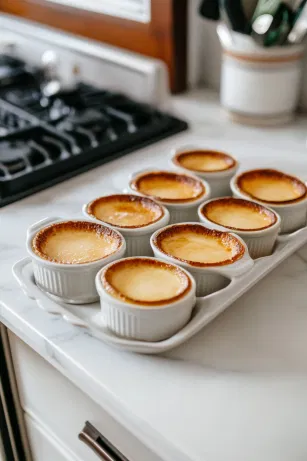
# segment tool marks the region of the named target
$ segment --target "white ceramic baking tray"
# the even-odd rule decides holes
[[[284,260],[307,242],[307,226],[293,233],[279,237],[274,253],[270,256],[263,257],[256,260],[254,266],[242,276],[232,278],[227,287],[206,297],[198,298],[191,320],[184,328],[168,339],[158,342],[149,342],[130,340],[118,337],[105,327],[99,304],[73,305],[57,302],[44,292],[35,284],[31,260],[30,258],[25,258],[15,264],[13,268],[13,273],[19,284],[27,296],[37,301],[38,307],[52,314],[61,315],[65,320],[73,325],[87,329],[96,337],[109,344],[128,351],[149,354],[157,354],[171,349],[185,342],[199,331],[227,308],[237,299],[277,266]]]

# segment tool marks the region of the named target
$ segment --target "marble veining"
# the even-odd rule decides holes
[[[225,119],[214,95],[200,91],[173,99],[174,111],[192,122],[191,130],[86,173],[0,210],[0,319],[3,323],[123,424],[164,460],[189,461],[257,461],[305,461],[307,457],[307,254],[307,245],[287,260],[230,307],[227,311],[185,344],[161,356],[143,356],[120,351],[101,342],[82,329],[67,324],[61,317],[48,314],[37,308],[36,303],[25,296],[13,278],[11,268],[14,262],[26,256],[25,241],[27,226],[46,216],[81,217],[82,204],[104,193],[122,190],[127,184],[127,175],[148,166],[168,168],[168,152],[174,146],[195,142],[196,138],[207,141],[209,147],[225,150],[237,157],[246,169],[258,166],[271,166],[286,170],[307,180],[306,118],[301,118],[289,126],[264,130],[234,125]]]

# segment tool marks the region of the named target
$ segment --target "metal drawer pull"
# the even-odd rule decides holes
[[[83,429],[78,436],[78,438],[92,449],[102,460],[107,461],[130,461],[122,454],[89,422],[87,420]]]

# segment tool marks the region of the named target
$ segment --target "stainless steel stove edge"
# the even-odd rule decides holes
[[[48,50],[52,50],[58,57],[58,69],[62,79],[68,83],[75,77],[74,72],[78,72],[78,79],[92,85],[105,89],[121,92],[136,100],[148,103],[160,109],[167,110],[170,102],[167,71],[164,63],[158,60],[149,58],[111,46],[58,31],[48,27],[37,25],[28,21],[13,17],[9,15],[0,14],[0,28],[1,32],[0,45],[0,52],[7,49],[17,57],[21,58],[27,56],[29,64],[41,66],[42,62],[42,55]]]

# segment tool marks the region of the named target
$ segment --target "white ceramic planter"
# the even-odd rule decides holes
[[[304,47],[300,45],[265,48],[256,46],[248,49],[235,43],[223,49],[223,57],[221,83],[221,103],[234,121],[256,125],[273,125],[287,122],[292,119],[298,102],[302,72],[302,65],[304,53]]]
[[[121,244],[116,252],[105,258],[93,262],[82,264],[64,264],[53,262],[40,258],[32,249],[32,241],[35,235],[43,228],[51,224],[66,221],[68,221],[62,218],[51,217],[53,218],[46,218],[30,226],[27,233],[27,243],[26,241],[27,250],[31,258],[33,267],[34,275],[37,285],[43,290],[57,298],[61,301],[74,304],[82,304],[95,302],[99,297],[95,285],[95,277],[99,269],[111,262],[124,256],[126,248],[126,244],[124,239],[120,233],[114,230],[121,239]],[[71,221],[81,221],[76,219]]]
[[[196,286],[195,282],[189,273],[183,270],[190,280],[190,287],[188,293],[177,301],[157,307],[151,307],[132,304],[116,298],[109,294],[105,289],[101,281],[102,272],[112,265],[111,263],[97,273],[96,278],[96,287],[100,297],[101,309],[105,325],[118,336],[130,339],[149,341],[161,341],[173,335],[185,325],[190,319],[196,300]]]

